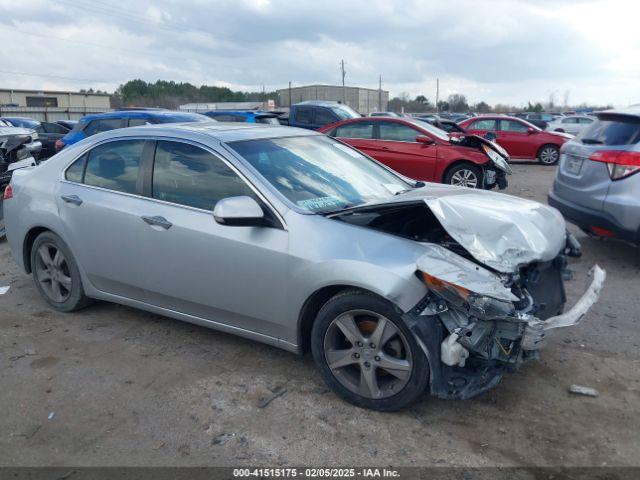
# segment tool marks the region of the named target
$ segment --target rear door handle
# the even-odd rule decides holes
[[[65,203],[68,203],[73,204],[78,206],[82,204],[83,200],[81,198],[76,195],[62,195],[61,198]]]
[[[173,224],[161,216],[141,216],[142,220],[146,223],[152,226],[159,226],[165,229],[165,230],[169,229]]]

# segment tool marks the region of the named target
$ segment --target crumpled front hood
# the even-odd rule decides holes
[[[424,201],[443,226],[445,230],[477,260],[494,269],[506,273],[516,271],[518,267],[535,261],[547,261],[556,257],[566,243],[566,224],[561,214],[556,210],[540,203],[503,194],[442,185],[433,185],[428,188],[429,195],[424,196]]]

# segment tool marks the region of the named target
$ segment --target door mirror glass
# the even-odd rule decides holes
[[[527,129],[527,133],[529,134],[533,134],[537,133],[537,130],[531,127],[528,127]]]
[[[425,135],[418,135],[416,138],[416,142],[421,143],[426,145],[433,144],[434,142],[431,138]]]
[[[248,196],[236,196],[224,198],[217,202],[213,211],[213,215],[216,222],[223,225],[232,226],[260,226],[264,225],[264,212],[258,203],[252,198]]]

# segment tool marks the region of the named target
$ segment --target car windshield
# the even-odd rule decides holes
[[[425,130],[426,130],[433,135],[444,141],[449,141],[450,138],[447,133],[443,130],[433,125],[427,121],[423,120],[410,120],[410,122],[415,124]]]
[[[195,113],[177,113],[164,115],[159,116],[159,122],[162,123],[201,122],[211,122],[212,119],[204,115],[199,114]]]
[[[340,120],[350,119],[351,118],[358,118],[361,116],[357,112],[350,107],[346,105],[338,105],[331,107],[331,110],[338,116]]]
[[[312,212],[326,213],[390,198],[395,194],[411,187],[408,183],[355,150],[329,137],[317,135],[309,136],[261,139],[230,142],[229,146],[248,162],[272,185],[286,198],[300,208]]]

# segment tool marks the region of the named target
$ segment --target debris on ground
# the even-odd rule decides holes
[[[52,420],[54,418],[55,414],[55,412],[51,411],[53,412],[50,412],[48,416],[48,420]]]
[[[573,384],[569,386],[569,392],[575,394],[593,397],[598,397],[599,393],[596,389],[589,387]]]
[[[287,389],[281,387],[277,387],[270,396],[261,398],[258,405],[259,408],[264,408],[269,405],[272,401],[279,397],[283,395],[287,392]]]
[[[10,287],[11,286],[1,286],[0,289],[0,295],[6,294],[9,291]]]
[[[230,441],[231,439],[235,437],[236,433],[223,433],[213,438],[211,442],[212,445],[223,445]]]
[[[156,450],[163,448],[166,444],[166,442],[164,441],[158,441],[153,445],[153,449]]]

